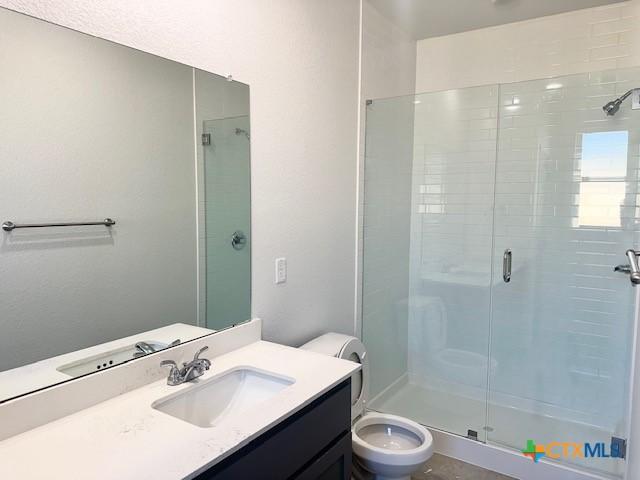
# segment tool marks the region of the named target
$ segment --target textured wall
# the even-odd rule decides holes
[[[352,334],[354,321],[355,232],[359,5],[357,1],[261,0],[200,0],[189,2],[162,0],[152,4],[124,0],[98,1],[60,0],[45,2],[34,0],[2,0],[1,5],[223,75],[229,74],[251,85],[253,241],[253,314],[264,318],[264,338],[295,345],[329,329]],[[274,259],[281,256],[288,257],[289,279],[286,285],[274,285]]]

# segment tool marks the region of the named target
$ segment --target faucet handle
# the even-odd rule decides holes
[[[208,346],[205,346],[199,350],[194,356],[193,362],[198,364],[198,368],[203,371],[205,370],[209,370],[210,366],[211,366],[211,362],[209,359],[203,358],[199,358],[199,355],[203,352],[207,350],[208,350]]]
[[[171,369],[167,378],[167,384],[172,385],[176,385],[180,383],[180,374],[181,376],[180,370],[177,365],[175,361],[171,360],[163,360],[160,364],[161,367],[170,366]]]
[[[195,353],[193,361],[198,360],[201,353],[207,350],[208,350],[209,347],[207,346],[205,346],[203,347]]]

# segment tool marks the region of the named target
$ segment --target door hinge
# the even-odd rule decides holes
[[[211,144],[211,134],[207,133],[205,133],[201,135],[202,140],[202,144],[203,146],[207,146]]]
[[[611,457],[615,458],[626,459],[627,441],[626,439],[617,437],[611,437],[611,443],[610,447],[611,451]]]

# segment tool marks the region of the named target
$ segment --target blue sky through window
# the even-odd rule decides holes
[[[608,132],[584,133],[582,137],[581,176],[591,179],[605,179],[626,177],[627,173],[628,131],[612,131]]]

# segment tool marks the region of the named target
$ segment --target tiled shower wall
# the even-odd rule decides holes
[[[422,40],[418,42],[416,92],[426,92],[490,84],[505,83],[570,74],[636,66],[640,64],[640,0],[633,0],[608,6],[581,10],[457,34]]]
[[[639,84],[638,70],[622,68],[640,64],[640,56],[634,47],[640,43],[640,2],[633,1],[422,41],[418,44],[417,92],[490,84],[494,85],[416,96],[412,238],[420,237],[420,248],[412,248],[412,298],[423,304],[413,310],[438,319],[437,323],[414,315],[409,326],[409,370],[417,377],[437,375],[439,363],[425,351],[421,330],[434,348],[452,348],[486,355],[488,299],[490,279],[492,175],[496,174],[495,194],[494,310],[491,387],[493,401],[509,401],[509,395],[524,407],[598,425],[613,431],[618,427],[616,416],[602,413],[623,411],[628,368],[631,305],[628,280],[612,273],[613,264],[622,263],[624,251],[634,244],[638,155],[637,120],[622,112],[614,119],[604,117],[601,105]],[[610,137],[605,143],[615,151],[624,142],[625,171],[610,183],[586,185],[589,134],[605,134],[618,131],[628,132],[625,139]],[[508,295],[501,284],[502,249],[514,248],[516,271]],[[491,137],[500,126],[496,173],[489,144],[484,151],[471,143]],[[488,111],[471,123],[467,117],[484,97]],[[471,369],[462,383],[483,388],[481,375]],[[590,72],[556,80],[520,81],[578,72]],[[457,285],[446,276],[466,272],[466,285]],[[434,290],[450,281],[456,297]],[[622,188],[622,207],[611,198]],[[585,222],[585,211],[601,219]],[[587,195],[588,188],[601,190]],[[533,352],[530,345],[543,345]],[[420,291],[430,281],[431,288]]]

